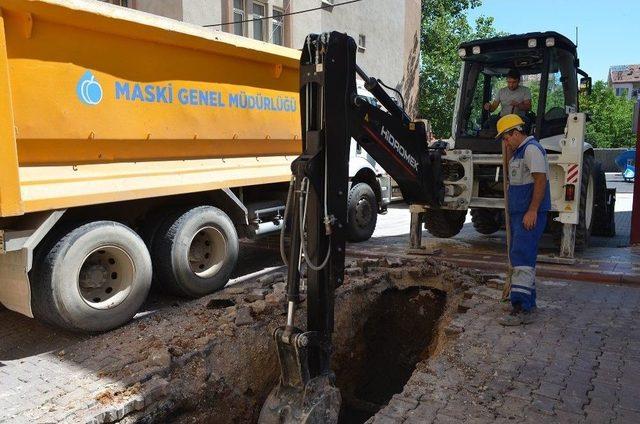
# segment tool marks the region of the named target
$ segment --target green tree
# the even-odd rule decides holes
[[[581,111],[588,113],[591,119],[586,128],[586,139],[595,147],[605,148],[624,147],[634,147],[636,138],[632,131],[632,122],[634,101],[621,97],[617,97],[612,89],[603,81],[598,81],[594,84],[591,95],[580,95],[580,101]]]
[[[435,135],[439,137],[447,137],[450,133],[461,63],[458,53],[458,45],[465,41],[499,35],[493,27],[493,17],[481,17],[476,20],[474,28],[470,25],[466,16],[466,10],[480,6],[482,0],[423,0],[422,5],[421,45],[422,60],[420,82],[419,110],[420,116],[430,121]]]

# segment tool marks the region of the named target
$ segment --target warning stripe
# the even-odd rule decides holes
[[[578,165],[569,165],[567,172],[567,182],[569,183],[573,183],[577,182],[578,177],[579,169]]]

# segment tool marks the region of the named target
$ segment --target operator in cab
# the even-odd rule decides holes
[[[498,135],[496,139],[504,141],[509,162],[508,189],[508,209],[511,231],[510,258],[512,269],[510,298],[512,309],[510,313],[500,319],[500,324],[510,326],[527,324],[533,321],[536,304],[535,269],[539,241],[547,223],[547,212],[551,209],[549,175],[549,166],[545,150],[534,136],[527,136],[523,119],[518,114],[510,114],[501,118],[497,124]]]
[[[524,118],[525,114],[531,110],[531,93],[528,87],[520,86],[521,74],[517,69],[511,69],[507,74],[507,86],[499,90],[496,98],[490,102],[484,104],[484,109],[490,112],[495,111],[500,105],[500,118],[510,114],[515,114]]]

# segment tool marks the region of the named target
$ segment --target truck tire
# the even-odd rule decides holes
[[[611,237],[615,236],[616,232],[615,227],[615,215],[614,211],[610,211],[607,199],[608,194],[607,189],[606,176],[603,170],[601,162],[595,162],[593,167],[594,183],[594,205],[593,216],[592,235],[596,236]]]
[[[36,252],[36,260],[32,274],[32,303],[34,316],[57,326],[76,331],[95,332],[107,331],[128,322],[136,313],[147,297],[151,283],[152,267],[149,253],[142,239],[131,229],[119,223],[108,221],[97,221],[78,226],[68,231],[62,231],[61,238],[53,234],[45,240]]]
[[[480,208],[472,208],[471,213],[473,225],[476,231],[482,234],[490,235],[500,230],[504,224],[504,216],[502,211],[498,209]]]
[[[366,183],[356,183],[350,190],[348,197],[348,215],[347,238],[349,242],[359,242],[368,240],[376,229],[378,205],[373,189]]]
[[[155,237],[152,252],[152,259],[156,273],[155,277],[163,291],[180,296],[197,298],[218,290],[225,286],[237,263],[239,248],[238,235],[231,219],[221,210],[212,206],[201,206],[169,216],[160,227]]]
[[[458,234],[461,230],[465,222],[467,211],[436,209],[425,209],[424,216],[425,221],[424,225],[426,230],[433,236],[441,238],[449,238]]]

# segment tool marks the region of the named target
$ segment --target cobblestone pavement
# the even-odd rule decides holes
[[[76,403],[87,407],[99,405],[94,396],[117,383],[99,373],[116,362],[114,358],[124,354],[121,341],[116,340],[119,330],[101,335],[87,335],[61,330],[6,309],[0,305],[0,400],[0,422],[30,423],[35,422],[48,423],[59,422],[70,413],[69,405]],[[243,246],[232,284],[257,278],[262,270],[267,272],[277,270],[280,263],[279,256],[275,251]],[[163,314],[187,304],[187,300],[152,291],[147,301],[130,326],[144,325],[145,320],[159,312]],[[68,353],[85,350],[86,346],[99,347],[103,352],[84,352],[69,360]],[[127,365],[127,360],[122,360],[123,367]]]
[[[371,420],[374,424],[391,423],[452,423],[457,422],[480,423],[502,422],[615,423],[640,423],[640,328],[637,324],[640,308],[640,289],[589,283],[570,283],[547,281],[539,285],[539,308],[537,322],[523,327],[501,327],[496,320],[503,312],[497,302],[501,291],[484,287],[474,288],[475,294],[467,303],[468,311],[457,316],[446,330],[450,334],[457,334],[441,354],[419,365],[401,394],[395,395],[390,403]]]
[[[540,308],[538,322],[522,328],[502,328],[495,321],[502,312],[497,302],[498,290],[482,287],[467,301],[463,311],[447,329],[449,344],[437,357],[418,366],[403,392],[395,396],[389,405],[375,417],[374,422],[513,422],[591,422],[640,423],[640,329],[635,322],[640,311],[640,288],[585,283],[548,281],[540,284]],[[91,337],[58,330],[0,308],[0,422],[23,423],[77,422],[73,411],[86,411],[103,421],[117,421],[131,408],[141,408],[167,391],[164,379],[146,379],[141,386],[122,386],[123,382],[109,377],[106,373],[117,362],[124,370],[150,375],[140,368],[132,371],[118,330],[105,335]],[[388,244],[390,248],[406,248],[408,227],[391,212],[387,217],[402,229],[394,236],[392,227],[379,228],[372,244]],[[164,313],[180,309],[186,302],[174,298],[152,295],[138,323],[144,336],[147,316],[158,310]],[[243,275],[280,262],[276,250],[266,254],[259,250],[247,255],[237,275]],[[490,243],[500,245],[499,233],[496,238],[474,235],[471,240],[455,238],[442,243],[461,250],[482,249]],[[625,249],[613,249],[615,243],[595,253],[599,258],[639,266]],[[120,408],[107,408],[96,396],[115,386],[117,396],[129,396],[130,402],[117,404]],[[152,348],[148,360],[159,365],[170,359]],[[628,229],[628,220],[621,219],[617,224]],[[464,232],[471,233],[470,224],[466,224]],[[618,258],[614,250],[624,252]],[[239,317],[250,321],[250,316]]]

